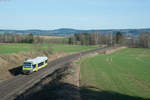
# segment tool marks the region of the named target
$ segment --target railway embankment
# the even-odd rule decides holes
[[[80,69],[79,65],[74,62],[78,61],[81,57],[92,56],[93,56],[101,54],[105,54],[112,53],[118,50],[120,50],[127,47],[118,47],[114,48],[109,48],[93,51],[91,54],[89,51],[83,52],[77,58],[77,59],[70,61],[72,62],[65,63],[60,65],[61,67],[59,68],[51,74],[42,79],[36,84],[21,94],[17,96],[15,100],[35,100],[33,99],[39,100],[43,99],[58,100],[81,100],[80,93]]]
[[[30,58],[34,58],[38,56],[46,56],[50,59],[48,60],[51,61],[60,57],[68,55],[70,53],[56,53],[50,54],[47,52],[39,52],[41,53],[33,52],[20,52],[20,53],[4,54],[0,54],[0,77],[1,75],[0,80],[0,82],[16,76],[21,74],[22,70],[22,65],[24,61]]]

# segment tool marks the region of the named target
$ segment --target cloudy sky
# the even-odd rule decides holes
[[[65,28],[86,29],[115,29],[134,28],[150,28],[150,0],[0,0],[0,29],[50,29]]]

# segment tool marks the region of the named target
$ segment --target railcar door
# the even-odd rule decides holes
[[[33,64],[32,67],[33,67],[33,71],[36,71],[36,64]]]

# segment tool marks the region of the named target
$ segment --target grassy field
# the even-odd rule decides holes
[[[80,76],[81,84],[81,93],[83,100],[150,100],[150,49],[145,49],[127,48],[111,54],[105,55],[101,55],[93,57],[83,59],[79,62],[81,67],[81,72]]]
[[[30,44],[20,44],[22,43],[18,44],[20,43],[16,44],[6,44],[2,43],[4,44],[0,44],[0,54],[6,54],[15,53],[22,52],[26,52],[30,51],[32,45]]]
[[[61,39],[66,37],[60,36],[40,36],[40,38],[47,39]]]
[[[99,47],[97,46],[88,46],[74,45],[68,45],[58,44],[56,45],[52,45],[52,49],[57,52],[78,52],[87,50],[91,49],[95,49]]]
[[[83,50],[87,50],[91,49],[98,48],[98,46],[87,46],[73,45],[58,44],[41,44],[41,48],[45,49],[49,49],[49,45],[51,47],[53,51],[58,52],[70,52],[68,53],[83,51]],[[21,44],[17,43],[19,44],[0,44],[0,54],[7,54],[14,53],[23,52],[27,52],[31,50],[35,50],[34,45],[32,44],[25,44],[19,43]]]
[[[56,36],[40,36],[41,40],[42,39],[47,43],[53,43],[51,44],[56,43],[54,44],[59,43],[68,43],[68,37]]]

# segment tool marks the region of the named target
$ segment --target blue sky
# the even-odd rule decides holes
[[[135,28],[150,28],[150,0],[5,0],[0,0],[0,29],[50,29],[65,28],[86,29],[116,29]]]

